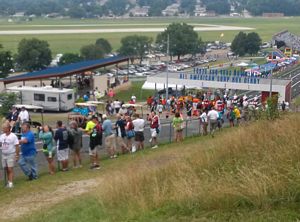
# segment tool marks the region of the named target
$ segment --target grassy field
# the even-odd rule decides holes
[[[300,198],[299,193],[300,176],[299,172],[300,142],[298,136],[300,128],[300,114],[289,114],[274,122],[259,121],[249,126],[231,129],[224,129],[221,133],[217,133],[216,138],[202,137],[189,138],[180,145],[176,144],[164,145],[156,150],[148,150],[132,155],[121,156],[117,161],[106,160],[102,162],[103,170],[94,172],[82,169],[64,174],[60,173],[53,177],[43,175],[40,180],[29,183],[18,180],[14,192],[5,192],[1,188],[0,218],[7,214],[7,208],[18,209],[18,199],[21,203],[23,199],[28,202],[26,206],[32,210],[13,221],[25,221],[29,222],[42,221],[107,221],[231,221],[297,221],[300,217],[299,202]],[[73,184],[73,191],[68,193],[63,201],[55,202],[55,206],[51,201],[57,194],[56,190],[75,180],[90,182],[86,179],[93,179],[97,182],[89,189],[80,196],[74,195],[82,190]],[[44,200],[39,199],[43,194],[51,195]],[[31,202],[27,200],[30,194],[36,199]],[[25,209],[20,207],[21,212]]]
[[[132,82],[130,88],[117,92],[115,98],[116,98],[120,101],[124,101],[126,103],[130,100],[132,95],[135,95],[136,97],[136,101],[139,102],[143,102],[145,103],[148,97],[152,95],[154,95],[155,91],[153,90],[143,90],[142,87],[145,81],[138,81],[136,82]]]
[[[296,34],[300,34],[299,25],[300,21],[300,17],[292,17],[288,18],[250,18],[246,19],[238,18],[188,18],[190,19],[176,18],[130,19],[93,20],[89,19],[84,20],[66,19],[62,20],[54,19],[35,19],[30,22],[20,21],[18,22],[8,23],[6,19],[0,19],[0,30],[21,30],[52,29],[71,29],[102,28],[127,28],[141,27],[141,25],[152,27],[165,27],[172,22],[185,22],[197,26],[203,26],[203,24],[218,25],[243,26],[253,28],[259,33],[264,42],[270,40],[273,34],[282,30],[287,29]],[[87,44],[94,43],[96,39],[101,37],[109,40],[113,46],[114,50],[117,50],[120,46],[120,39],[128,35],[141,33],[128,33],[123,33],[76,34],[67,34],[35,35],[26,35],[22,36],[14,35],[4,35],[0,36],[0,43],[2,44],[8,49],[16,52],[18,43],[22,38],[27,37],[25,38],[37,37],[48,41],[54,54],[68,52],[79,52],[80,46]],[[220,40],[220,34],[224,32],[224,36],[221,40],[229,43],[239,31],[204,31],[198,33],[204,41],[211,41]],[[143,33],[145,35],[153,37],[155,40],[157,33]],[[81,25],[77,27],[66,27],[63,25]],[[82,25],[91,25],[92,26],[85,27]]]

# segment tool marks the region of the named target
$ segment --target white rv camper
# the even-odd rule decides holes
[[[42,106],[46,111],[70,111],[74,106],[75,97],[74,99],[74,93],[72,89],[62,89],[54,88],[50,86],[40,87],[20,86],[8,87],[7,91],[18,93],[20,94],[20,100],[21,104],[26,104],[38,106]]]

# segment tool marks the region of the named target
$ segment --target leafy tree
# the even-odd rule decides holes
[[[202,0],[202,2],[206,5],[206,9],[209,11],[214,11],[218,14],[229,14],[230,12],[230,4],[228,0],[213,0],[215,1],[207,0]]]
[[[104,53],[103,49],[99,46],[94,44],[92,44],[84,46],[80,49],[81,55],[85,60],[90,60],[103,58],[105,53]]]
[[[236,54],[234,55],[244,56],[246,53],[246,47],[247,41],[246,43],[247,38],[247,34],[243,32],[239,32],[239,34],[235,36],[234,41],[233,39],[231,46],[231,50]]]
[[[51,50],[50,50],[48,42],[43,40],[40,40],[36,38],[31,38],[33,39],[22,39],[19,44],[18,47],[18,53],[16,57],[16,61],[21,68],[25,70],[33,71],[34,70],[38,70],[42,69],[46,67],[50,64],[52,59],[51,54]]]
[[[246,40],[246,52],[251,55],[257,54],[260,49],[260,47],[262,43],[262,41],[259,35],[255,32],[252,32],[248,34]]]
[[[145,36],[131,35],[133,36],[128,36],[121,39],[121,46],[119,50],[120,54],[131,57],[132,63],[135,58],[139,58],[141,63],[146,53],[150,49],[152,41],[153,41],[152,38]]]
[[[0,115],[5,116],[6,116],[13,105],[16,104],[18,98],[17,94],[13,93],[0,93],[0,104],[2,104],[2,106],[0,108]]]
[[[98,38],[100,39],[97,39],[95,44],[103,49],[104,53],[107,54],[111,53],[112,49],[112,47],[108,40],[103,38]]]
[[[73,18],[82,18],[86,16],[86,12],[83,7],[82,7],[75,5],[71,7],[68,12],[68,15]]]
[[[268,119],[273,120],[279,117],[278,102],[278,95],[273,95],[267,99],[267,107],[266,114]]]
[[[186,24],[187,23],[172,23],[172,24],[168,26],[166,30],[158,35],[156,41],[156,42],[159,46],[161,51],[163,52],[167,52],[168,37],[169,35],[169,54],[172,56],[177,56],[179,60],[181,55],[182,56],[188,54],[192,54],[199,53],[203,50],[202,43],[201,39],[198,38],[198,33],[194,31],[194,27]]]
[[[65,53],[60,59],[58,63],[58,65],[64,65],[78,62],[82,61],[82,57],[78,54],[72,53]]]
[[[127,7],[128,3],[129,4],[128,0],[108,0],[105,4],[106,8],[114,15],[119,16],[124,15],[128,8]]]
[[[149,12],[149,16],[161,16],[161,12],[169,5],[175,2],[175,0],[138,0],[137,2],[139,6],[150,6]]]
[[[13,59],[10,51],[8,51],[2,50],[2,45],[0,45],[0,78],[4,78],[8,76],[8,74],[13,67]]]
[[[254,32],[247,34],[243,32],[240,32],[234,39],[231,45],[231,49],[236,55],[243,56],[246,54],[251,54],[249,55],[257,54],[258,50],[259,51],[261,43],[261,39],[258,34]]]
[[[193,14],[193,13],[195,9],[195,5],[197,4],[196,0],[181,0],[180,6],[183,11],[188,14]]]

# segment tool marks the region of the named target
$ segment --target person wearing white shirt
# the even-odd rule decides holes
[[[117,98],[113,103],[116,114],[118,114],[121,107],[121,103]]]
[[[205,112],[204,110],[200,116],[201,123],[202,127],[202,131],[203,135],[207,135],[207,127],[208,123],[206,110]]]
[[[28,122],[29,120],[29,114],[27,110],[26,111],[25,107],[22,107],[20,112],[18,118],[19,119],[21,123]]]
[[[3,133],[0,137],[0,147],[2,151],[2,166],[5,170],[7,174],[8,181],[6,187],[9,188],[13,188],[13,170],[14,164],[19,158],[19,141],[17,137],[14,133],[11,132],[11,127],[9,123],[5,123],[2,125],[2,129]]]
[[[145,120],[140,118],[138,113],[134,115],[135,119],[132,122],[134,127],[135,135],[135,140],[137,144],[137,146],[136,144],[137,150],[145,148],[144,147],[144,136]]]
[[[218,123],[218,118],[219,114],[218,113],[215,109],[215,107],[213,107],[212,110],[209,111],[207,115],[208,121],[210,124],[210,133],[212,136],[213,137],[214,137],[214,133],[217,127]]]

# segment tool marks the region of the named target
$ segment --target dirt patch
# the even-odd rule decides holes
[[[0,207],[0,221],[16,219],[29,213],[34,209],[35,212],[43,208],[52,206],[58,203],[66,200],[83,194],[88,192],[97,185],[103,181],[100,179],[88,179],[90,180],[77,181],[64,185],[59,186],[56,190],[52,191],[42,192],[36,192],[29,195],[24,196],[26,197],[21,197],[4,206]]]

